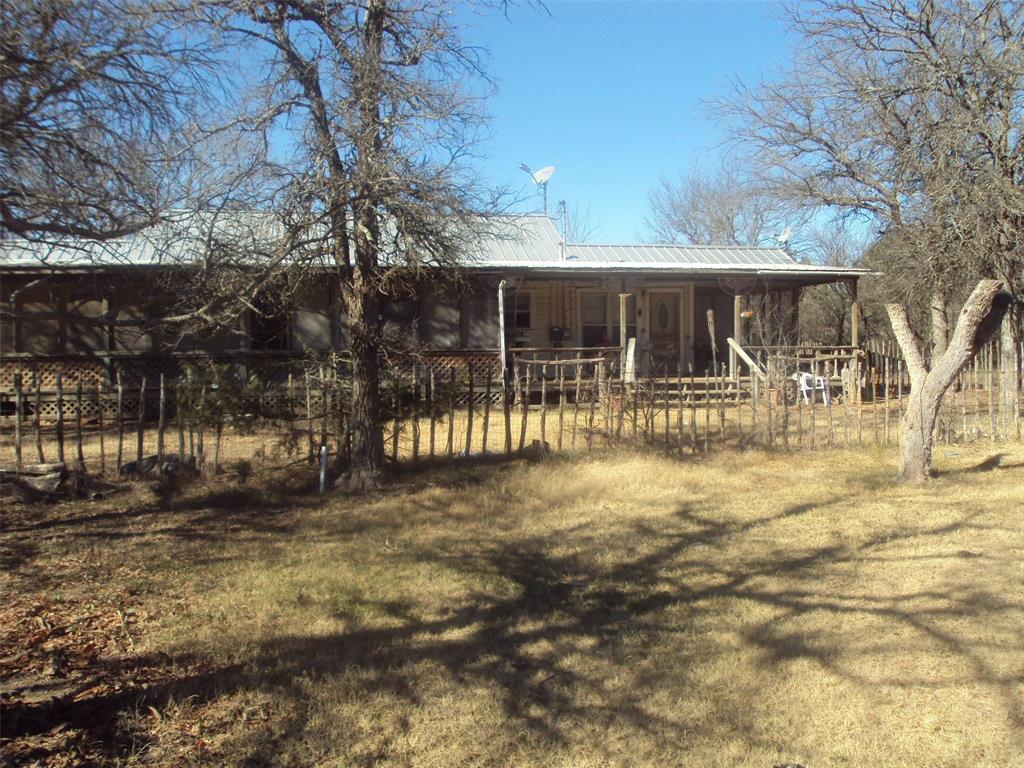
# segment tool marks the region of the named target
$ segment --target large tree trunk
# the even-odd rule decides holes
[[[373,292],[360,289],[358,275],[346,297],[346,308],[350,331],[350,351],[352,363],[352,387],[350,421],[352,441],[350,466],[338,482],[339,487],[356,492],[372,490],[382,485],[384,468],[384,446],[381,417],[379,326],[379,304]]]
[[[360,130],[356,139],[354,224],[355,266],[346,298],[351,337],[350,346],[353,379],[351,412],[352,446],[350,467],[337,484],[347,490],[360,492],[375,489],[383,483],[384,451],[381,417],[380,369],[381,347],[380,290],[379,276],[380,224],[378,207],[381,191],[375,182],[382,163],[381,122],[382,89],[381,76],[381,54],[384,34],[385,4],[383,0],[370,0],[366,12],[363,31],[364,53],[363,67],[355,73],[354,86]]]
[[[901,482],[927,480],[931,475],[933,436],[944,392],[938,393],[923,386],[912,387],[902,424],[899,448],[899,478]]]
[[[959,374],[984,344],[996,333],[1013,299],[999,280],[982,280],[976,287],[962,309],[952,336],[944,353],[933,360],[930,370],[909,321],[906,306],[898,304],[886,305],[896,339],[902,350],[911,380],[911,392],[902,424],[899,454],[899,481],[924,481],[931,476],[933,433],[943,396]]]

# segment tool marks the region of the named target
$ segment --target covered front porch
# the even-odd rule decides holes
[[[498,286],[498,336],[504,344],[502,356],[513,370],[518,361],[606,358],[611,376],[721,376],[723,365],[730,379],[749,375],[764,367],[756,361],[787,351],[798,359],[813,359],[817,356],[852,356],[860,346],[860,328],[855,276],[849,279],[853,297],[852,343],[844,348],[814,349],[801,344],[799,329],[800,297],[808,282],[710,276],[626,275],[588,277],[520,275],[502,279]]]

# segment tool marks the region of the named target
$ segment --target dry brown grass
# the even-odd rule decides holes
[[[8,554],[7,594],[73,597],[76,583],[113,569],[119,579],[93,582],[94,600],[130,586],[141,618],[123,663],[129,671],[146,670],[150,687],[102,696],[73,725],[130,765],[218,765],[769,766],[786,761],[812,766],[1020,766],[1024,759],[1024,447],[981,445],[936,453],[942,476],[923,488],[892,486],[892,454],[881,450],[793,454],[743,453],[677,461],[638,452],[407,472],[393,490],[371,499],[295,497],[271,482],[260,493],[220,486],[198,488],[163,511],[141,497],[126,497],[97,516],[86,504],[18,513],[3,538]],[[30,735],[66,710],[42,703],[17,710],[16,728]]]

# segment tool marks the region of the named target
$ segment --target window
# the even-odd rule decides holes
[[[583,347],[617,346],[620,340],[619,299],[618,294],[602,293],[583,293],[580,298],[581,342]],[[636,337],[635,312],[635,298],[631,295],[627,301],[627,337]]]
[[[517,330],[528,330],[533,328],[532,311],[532,294],[528,291],[521,290],[516,292],[514,296],[513,315],[513,328]]]
[[[581,339],[583,347],[608,346],[611,341],[610,337],[608,307],[608,298],[607,294],[588,293],[581,296]]]
[[[251,349],[261,351],[280,351],[289,349],[289,308],[281,302],[269,291],[265,291],[257,296],[254,302],[254,311],[250,313],[250,337]]]

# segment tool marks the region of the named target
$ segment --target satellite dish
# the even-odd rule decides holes
[[[555,166],[547,166],[540,169],[535,173],[523,162],[520,166],[520,169],[529,174],[536,185],[541,188],[543,193],[544,205],[544,214],[547,215],[547,183],[553,175],[555,171]]]
[[[781,245],[785,245],[792,237],[793,231],[792,227],[786,226],[783,231],[774,236],[777,243]]]
[[[554,166],[547,166],[540,169],[532,175],[536,184],[541,185],[545,185],[553,175],[556,170]]]

